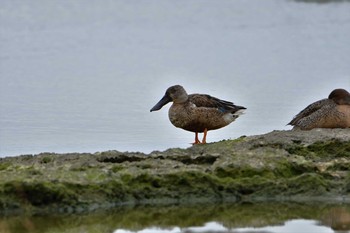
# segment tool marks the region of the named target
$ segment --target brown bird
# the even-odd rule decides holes
[[[294,117],[292,121],[288,125],[294,126],[293,129],[309,130],[315,128],[350,128],[350,96],[349,92],[344,89],[334,89],[330,94],[327,99],[323,99],[315,102],[308,106]]]
[[[173,102],[168,113],[170,122],[175,126],[195,133],[195,140],[193,144],[207,143],[206,142],[207,131],[221,128],[231,123],[242,114],[245,107],[235,105],[231,102],[226,101],[204,94],[192,94],[188,95],[183,87],[179,85],[168,87],[164,96],[150,111],[156,111],[161,109],[165,105],[170,102]],[[198,133],[204,132],[202,143],[198,138]]]

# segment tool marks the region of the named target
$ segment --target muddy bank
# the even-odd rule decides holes
[[[191,147],[187,149],[170,149],[163,152],[156,151],[149,154],[127,152],[109,151],[91,154],[85,153],[58,154],[44,153],[37,155],[25,155],[0,159],[0,212],[25,211],[43,212],[48,211],[71,212],[75,211],[80,212],[126,204],[164,203],[229,202],[247,201],[252,202],[272,200],[277,201],[285,200],[300,201],[308,201],[312,200],[325,201],[350,202],[350,129],[317,129],[309,131],[274,131],[268,134],[246,137]]]

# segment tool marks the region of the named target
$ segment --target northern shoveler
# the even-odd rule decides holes
[[[221,128],[228,125],[241,115],[245,107],[235,105],[231,102],[222,100],[205,94],[192,94],[188,95],[183,87],[179,85],[168,87],[164,96],[150,111],[156,111],[161,109],[165,105],[170,102],[174,102],[169,109],[168,115],[171,122],[175,127],[178,127],[188,131],[195,132],[195,140],[194,144],[206,143],[207,131]],[[198,133],[204,132],[202,143],[198,138]]]
[[[350,96],[349,92],[343,89],[334,89],[330,94],[327,99],[320,100],[313,103],[308,106],[294,117],[292,121],[288,125],[294,126],[293,129],[309,130],[315,128],[350,128]]]

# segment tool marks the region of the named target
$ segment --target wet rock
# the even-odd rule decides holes
[[[93,154],[85,153],[76,153],[64,154],[46,153],[4,158],[0,158],[0,211],[7,212],[12,210],[44,212],[49,210],[60,212],[66,210],[70,212],[79,212],[93,210],[107,206],[146,203],[182,203],[240,201],[292,200],[296,201],[333,200],[350,202],[350,129],[317,129],[309,131],[275,131],[262,135],[252,136],[195,146],[185,149],[174,148],[161,152],[157,151],[147,154],[131,152],[107,151]]]

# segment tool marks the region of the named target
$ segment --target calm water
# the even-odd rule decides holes
[[[208,233],[288,233],[343,233],[350,232],[350,205],[311,204],[295,204],[289,203],[273,204],[237,204],[194,206],[188,206],[184,207],[178,206],[121,208],[105,212],[95,213],[87,215],[27,216],[4,217],[0,219],[0,232],[5,233],[98,233]]]
[[[158,112],[149,112],[150,108],[162,97],[166,88],[174,84],[182,84],[189,93],[206,93],[248,107],[246,113],[230,126],[207,134],[209,142],[268,132],[275,129],[291,129],[286,125],[296,113],[313,101],[327,97],[331,90],[340,87],[350,90],[350,1],[339,1],[323,4],[286,0],[271,0],[173,1],[169,0],[131,1],[54,1],[25,1],[1,0],[0,23],[0,156],[45,152],[96,152],[110,149],[147,152],[175,147],[187,147],[194,139],[194,134],[173,127],[167,119],[168,106]]]
[[[147,152],[175,147],[188,147],[193,140],[194,134],[172,127],[167,118],[167,107],[158,112],[149,113],[150,108],[162,97],[166,88],[174,84],[182,84],[189,93],[206,93],[248,107],[246,113],[230,126],[207,134],[209,142],[249,135],[265,133],[275,129],[290,129],[286,125],[296,113],[313,101],[327,97],[332,89],[340,87],[350,90],[350,1],[338,1],[322,4],[288,0],[220,0],[190,0],[110,1],[106,0],[42,1],[0,0],[0,156],[11,156],[21,154],[47,152],[92,152],[112,149]],[[270,205],[244,205],[192,207],[145,208],[125,209],[88,215],[60,216],[21,216],[0,218],[0,231],[5,233],[38,232],[110,232],[118,233],[145,232],[283,232],[311,232],[316,233],[349,232],[350,207],[334,205]]]

